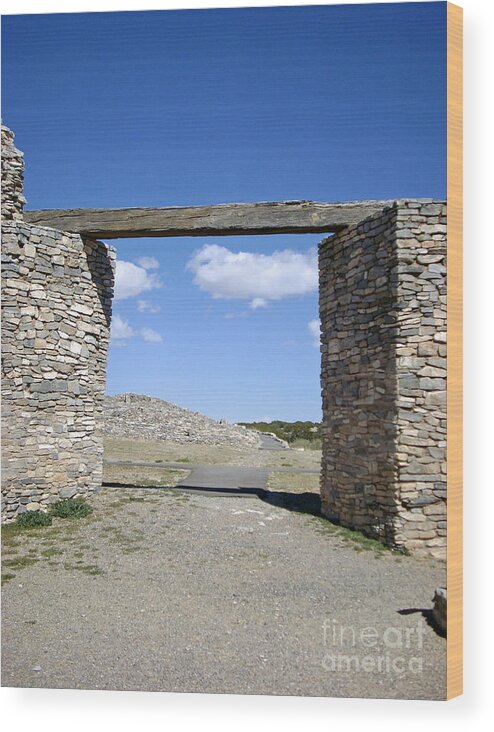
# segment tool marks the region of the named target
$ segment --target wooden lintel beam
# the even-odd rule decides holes
[[[342,203],[326,203],[307,201],[289,201],[283,202],[238,203],[202,206],[158,208],[76,209],[25,211],[24,218],[27,223],[83,235],[89,238],[110,239],[144,237],[214,236],[297,233],[332,233],[359,221],[391,204],[391,201],[369,201]]]

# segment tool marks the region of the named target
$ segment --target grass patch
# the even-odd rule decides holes
[[[10,559],[5,559],[2,563],[6,568],[15,569],[21,569],[25,568],[34,564],[38,561],[36,557],[23,556]]]
[[[49,547],[41,551],[42,556],[48,558],[50,558],[54,556],[62,555],[63,551],[52,546]]]
[[[108,505],[108,508],[114,509],[118,509],[121,508],[126,505],[128,501],[124,498],[119,498],[121,499],[111,501]]]
[[[44,526],[50,526],[52,523],[52,518],[50,514],[39,511],[27,511],[18,515],[15,523],[19,528],[26,529],[34,528]]]
[[[1,584],[2,586],[7,582],[15,578],[16,575],[11,573],[2,573],[1,576]]]
[[[174,469],[158,466],[158,459],[155,460],[156,465],[153,467],[145,465],[130,465],[104,464],[103,479],[103,485],[112,485],[131,488],[140,487],[170,487],[174,486],[183,478],[187,476],[188,470],[176,468]]]
[[[391,549],[379,541],[365,535],[359,531],[353,530],[334,524],[324,517],[313,517],[312,521],[316,523],[316,530],[324,534],[329,534],[338,538],[353,549],[358,553],[365,551],[373,551],[376,558],[380,557],[384,554],[393,552]]]
[[[20,543],[19,538],[20,531],[20,527],[14,523],[10,523],[2,526],[1,531],[2,546],[7,547],[17,547]]]
[[[173,492],[172,494],[174,498],[174,500],[183,503],[187,503],[189,502],[191,498],[191,494],[186,491],[181,490],[180,488],[176,488]]]
[[[109,539],[110,543],[118,545],[124,553],[131,553],[137,551],[141,548],[140,542],[144,539],[144,533],[138,529],[134,530],[132,534],[127,534],[119,528],[115,526],[110,525],[102,528],[102,534]]]
[[[91,576],[101,575],[105,573],[104,572],[99,566],[92,564],[90,565],[85,565],[79,569],[86,574],[87,574]]]
[[[293,494],[310,493],[319,494],[319,483],[320,479],[318,473],[278,472],[274,471],[269,474],[267,486],[268,490],[274,492],[281,492]]]
[[[92,512],[92,508],[82,499],[64,499],[55,503],[49,512],[54,516],[61,518],[79,519],[87,517]]]
[[[80,571],[90,576],[94,576],[103,575],[104,571],[96,564],[84,564],[82,565],[78,563],[74,564],[64,563],[64,569],[68,571],[75,570]]]

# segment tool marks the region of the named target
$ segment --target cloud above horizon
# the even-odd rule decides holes
[[[276,251],[270,255],[248,252],[233,252],[226,247],[207,243],[193,254],[185,267],[194,274],[194,283],[202,290],[208,293],[215,299],[233,299],[250,300],[250,308],[254,310],[265,307],[272,301],[292,296],[308,294],[318,290],[318,272],[317,253],[314,248],[305,253],[288,250]]]
[[[313,339],[313,344],[315,348],[320,348],[321,338],[321,323],[319,319],[314,319],[308,322],[308,329]]]
[[[151,256],[143,256],[138,259],[137,262],[139,266],[146,270],[151,270],[159,268],[159,261],[155,257]]]
[[[112,342],[122,346],[122,342],[134,336],[134,331],[127,320],[116,314],[111,317],[110,338]]]
[[[141,298],[137,303],[137,308],[139,312],[148,312],[152,314],[156,314],[161,312],[161,307]]]
[[[112,344],[118,346],[126,346],[129,339],[133,338],[138,335],[141,337],[144,342],[153,344],[162,342],[162,336],[156,331],[148,327],[143,327],[137,331],[130,325],[128,321],[117,314],[112,316],[110,331],[110,339]]]
[[[159,333],[152,329],[147,327],[145,327],[140,330],[140,334],[143,340],[148,343],[159,343],[163,341],[162,337]]]
[[[157,273],[150,273],[143,267],[127,261],[117,259],[116,265],[115,282],[115,289],[114,300],[121,300],[134,297],[144,292],[161,287],[161,282]]]

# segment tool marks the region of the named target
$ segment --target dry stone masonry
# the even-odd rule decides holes
[[[320,246],[320,307],[322,339],[323,448],[321,494],[324,514],[378,538],[393,546],[444,556],[446,541],[446,206],[442,202],[399,201],[381,212],[326,239]]]
[[[63,497],[86,496],[101,486],[102,464],[102,413],[111,304],[113,289],[115,252],[99,242],[82,240],[80,236],[25,224],[20,217],[22,166],[9,167],[3,162],[22,159],[12,151],[12,135],[2,129],[3,152],[2,169],[3,198],[14,197],[14,208],[7,201],[2,229],[2,518],[11,521],[21,511],[46,509],[51,503]]]
[[[23,220],[23,215],[22,210],[26,201],[23,195],[23,179],[24,167],[23,154],[14,145],[14,136],[10,129],[2,125],[1,128],[1,150],[2,154],[1,165],[1,175],[2,185],[1,202],[2,220]]]
[[[352,218],[359,209],[365,220],[348,219],[348,206],[330,203],[328,216],[347,217],[320,246],[320,310],[322,329],[323,452],[321,482],[322,508],[326,515],[397,547],[444,557],[446,544],[446,205],[442,202],[405,200],[350,205]],[[115,263],[114,250],[88,237],[90,233],[65,233],[41,224],[43,212],[31,213],[31,224],[23,219],[23,156],[13,145],[13,134],[2,126],[3,312],[2,408],[3,418],[3,518],[9,520],[25,509],[43,510],[58,497],[88,495],[101,485],[104,387]],[[256,434],[198,416],[162,401],[134,395],[125,395],[106,400],[107,430],[110,435],[234,444],[258,444]],[[296,223],[286,225],[286,206],[281,208],[284,224],[269,219],[272,204],[258,204],[271,223],[262,223],[265,229],[296,231]],[[304,203],[301,215],[307,216],[321,204]],[[250,228],[258,225],[254,206],[248,209]],[[173,216],[177,217],[190,215],[174,209]]]
[[[216,445],[222,444],[237,447],[257,447],[260,442],[256,432],[222,421],[217,421],[199,413],[188,410],[160,399],[143,395],[129,393],[104,398],[105,434],[112,437],[159,440],[168,440],[182,444],[193,443]]]

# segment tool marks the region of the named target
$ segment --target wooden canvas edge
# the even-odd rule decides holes
[[[462,301],[463,193],[463,8],[447,2],[447,192],[448,214],[447,231],[448,235],[447,254],[447,385],[447,538],[447,700],[463,693],[463,480],[463,405],[462,401],[463,355]]]

